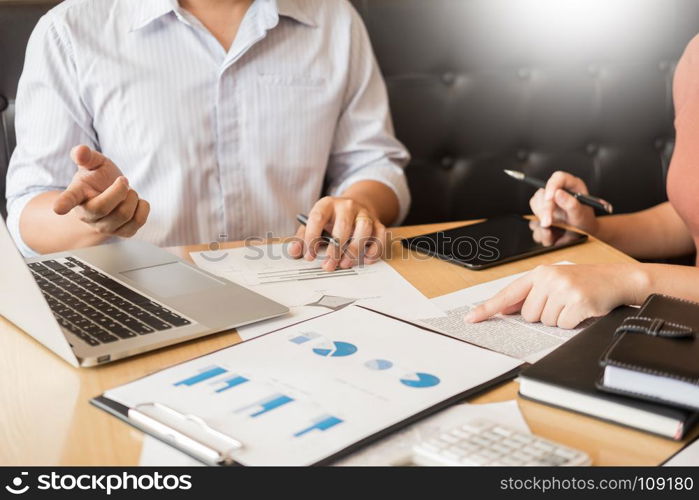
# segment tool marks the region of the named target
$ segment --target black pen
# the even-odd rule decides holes
[[[327,231],[324,228],[321,234],[321,238],[328,243],[332,244],[338,248],[341,246],[339,241],[335,238]],[[308,217],[303,214],[299,214],[295,217],[299,223],[307,227],[308,221]]]
[[[609,202],[597,197],[572,191],[568,189],[563,189],[569,194],[577,199],[581,203],[603,211],[609,214],[613,214],[613,207]],[[528,184],[534,187],[542,189],[546,187],[546,182],[539,179],[527,176],[521,172],[510,170],[503,170],[506,174],[513,178]]]

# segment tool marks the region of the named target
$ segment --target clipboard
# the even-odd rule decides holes
[[[173,447],[204,464],[215,466],[267,465],[247,461],[238,457],[246,448],[255,447],[255,443],[235,434],[235,429],[224,432],[199,415],[183,412],[162,401],[143,402],[130,406],[110,398],[106,393],[90,400],[91,404],[143,432]],[[403,418],[360,438],[346,442],[342,447],[311,462],[297,465],[328,465],[340,458],[415,422],[493,386],[513,378],[518,374],[522,366],[521,362],[513,360],[513,367],[477,385],[467,387],[446,398],[441,398],[429,406],[415,412],[407,412]],[[320,321],[332,321],[333,315],[340,319],[340,311],[265,335],[179,364],[156,373],[155,375],[184,366],[215,354],[228,353],[246,344],[260,343],[274,335],[276,343],[284,340],[285,334],[293,334],[294,329],[306,324],[305,329]],[[359,306],[351,306],[382,318],[382,321],[397,321],[409,327],[424,331],[424,335],[435,335],[461,346],[463,342],[430,330],[391,318]],[[470,345],[469,349],[478,349],[495,356],[502,356]],[[133,384],[153,376],[149,375],[140,379]]]

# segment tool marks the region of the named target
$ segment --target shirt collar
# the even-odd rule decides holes
[[[280,16],[288,17],[293,19],[300,23],[310,27],[317,27],[317,23],[313,16],[308,13],[306,8],[301,5],[302,1],[300,0],[276,0],[277,9]]]
[[[175,12],[179,8],[179,4],[177,0],[139,0],[136,2],[132,2],[133,18],[130,28],[131,31],[136,31],[148,25],[152,22],[171,12]]]
[[[132,32],[138,30],[148,25],[152,22],[171,12],[176,12],[179,8],[179,4],[177,0],[139,0],[132,5],[134,14],[130,29]],[[300,4],[300,0],[271,0],[272,5],[280,16],[288,17],[293,19],[300,23],[310,27],[317,27],[317,22]],[[257,1],[271,1],[269,0],[254,0]]]

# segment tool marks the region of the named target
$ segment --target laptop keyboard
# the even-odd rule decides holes
[[[190,324],[191,322],[73,257],[39,262],[28,264],[32,274],[60,325],[91,346],[118,341]]]

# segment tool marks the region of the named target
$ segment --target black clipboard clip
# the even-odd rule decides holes
[[[187,453],[205,463],[211,465],[236,465],[234,453],[244,447],[242,442],[220,431],[213,428],[201,417],[190,414],[184,414],[162,403],[154,402],[140,404],[128,410],[128,417],[134,424],[155,437]]]

